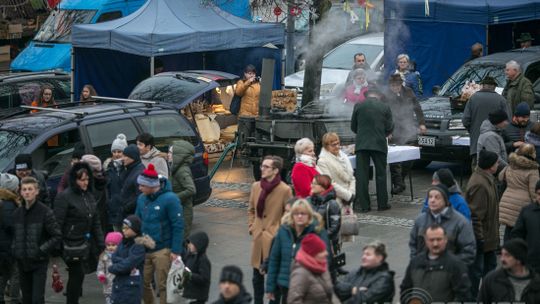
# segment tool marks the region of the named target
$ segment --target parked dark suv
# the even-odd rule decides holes
[[[32,155],[35,169],[48,171],[50,189],[53,194],[60,179],[69,165],[74,146],[78,142],[84,143],[87,153],[95,154],[103,161],[111,155],[110,146],[118,133],[124,133],[130,143],[134,142],[137,135],[143,132],[148,132],[156,138],[156,146],[162,151],[167,151],[167,147],[176,139],[183,139],[192,143],[195,147],[195,158],[191,167],[197,191],[193,203],[198,204],[207,200],[212,191],[208,174],[208,157],[196,128],[188,120],[169,105],[165,105],[145,103],[125,103],[106,103],[89,106],[71,106],[62,108],[57,111],[53,109],[31,114],[20,115],[0,121],[0,170],[4,172],[12,168],[15,157],[20,153],[28,153]]]
[[[505,52],[496,53],[467,62],[450,77],[443,85],[438,95],[421,102],[426,122],[427,132],[424,136],[419,136],[419,144],[421,148],[421,164],[426,165],[431,161],[449,161],[466,162],[470,161],[469,146],[453,145],[452,136],[469,136],[462,122],[463,111],[466,104],[459,99],[462,88],[467,80],[478,83],[486,76],[494,77],[500,86],[495,90],[501,94],[506,83],[506,79],[504,71],[506,62],[514,60],[519,63],[524,74],[533,84],[533,89],[537,98],[535,108],[540,107],[540,47],[532,47],[525,49],[518,49]],[[535,116],[531,114],[531,120],[536,120]]]
[[[47,85],[53,89],[53,96],[58,103],[70,102],[70,75],[63,72],[22,72],[18,73],[0,74],[0,109],[5,109],[17,107],[21,105],[29,105],[38,97],[41,87]]]

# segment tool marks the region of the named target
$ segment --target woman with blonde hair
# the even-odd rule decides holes
[[[347,155],[340,149],[340,139],[337,133],[330,132],[323,135],[322,140],[322,147],[316,167],[317,171],[321,174],[327,175],[331,178],[333,187],[335,191],[338,203],[347,205],[351,205],[354,199],[356,186],[356,182],[351,163]]]
[[[499,181],[506,181],[507,186],[500,201],[499,208],[499,223],[505,225],[504,241],[508,240],[512,229],[522,208],[531,202],[536,200],[535,187],[539,177],[538,164],[536,161],[536,151],[535,146],[528,144],[523,144],[514,152],[509,155],[509,165],[504,168],[499,174]]]
[[[289,281],[291,266],[291,262],[300,248],[301,241],[306,236],[312,233],[320,237],[325,243],[327,252],[330,253],[330,248],[326,231],[323,229],[322,222],[320,215],[314,212],[309,202],[304,199],[299,199],[291,206],[290,211],[283,216],[281,225],[274,239],[269,257],[266,286],[267,297],[275,303],[287,303],[287,295],[289,287]]]
[[[296,156],[296,161],[291,172],[291,180],[296,196],[301,198],[305,198],[309,196],[311,192],[311,184],[314,176],[319,174],[316,168],[316,164],[317,160],[315,152],[315,147],[313,141],[308,138],[301,138],[296,143],[294,149]]]

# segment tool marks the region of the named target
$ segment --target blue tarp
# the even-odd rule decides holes
[[[491,50],[501,51],[511,48],[515,39],[512,29],[504,25],[508,23],[530,21],[540,19],[540,0],[428,0],[386,0],[384,5],[385,25],[385,63],[387,76],[395,70],[396,64],[395,59],[398,54],[406,53],[414,60],[423,80],[425,95],[430,95],[433,85],[442,85],[470,56],[470,46],[477,42],[481,43]],[[491,38],[488,45],[488,31]]]
[[[234,48],[258,47],[270,43],[277,45],[284,45],[284,28],[282,23],[254,23],[227,13],[214,6],[202,6],[200,0],[149,0],[145,5],[135,12],[125,17],[113,21],[89,25],[78,25],[73,27],[72,42],[74,47],[108,49],[148,57],[184,53],[223,50]]]
[[[154,57],[163,63],[165,71],[177,71],[189,69],[214,69],[240,75],[244,66],[248,64],[254,64],[260,68],[263,58],[275,58],[275,71],[274,88],[279,88],[281,84],[281,49],[264,47],[268,43],[282,48],[284,41],[284,28],[282,24],[269,24],[253,23],[225,12],[214,6],[202,6],[200,0],[149,0],[142,8],[127,17],[104,23],[89,25],[78,25],[74,29],[72,38],[75,52],[75,96],[84,84],[94,84],[99,95],[115,97],[127,97],[136,84],[150,75],[150,57]]]

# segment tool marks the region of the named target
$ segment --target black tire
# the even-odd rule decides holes
[[[427,167],[431,162],[432,161],[426,160],[418,159],[420,160],[415,160],[413,165],[413,169],[423,169]]]

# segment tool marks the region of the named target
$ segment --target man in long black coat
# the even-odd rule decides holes
[[[389,209],[386,173],[388,146],[387,137],[391,136],[393,125],[392,113],[389,106],[380,101],[382,95],[376,88],[371,87],[366,94],[366,101],[355,105],[351,120],[351,129],[356,135],[356,144],[355,148],[356,156],[356,188],[357,200],[360,204],[361,209],[360,212],[366,212],[371,211],[369,193],[369,176],[370,158],[373,162],[375,167],[378,210],[380,211]]]

